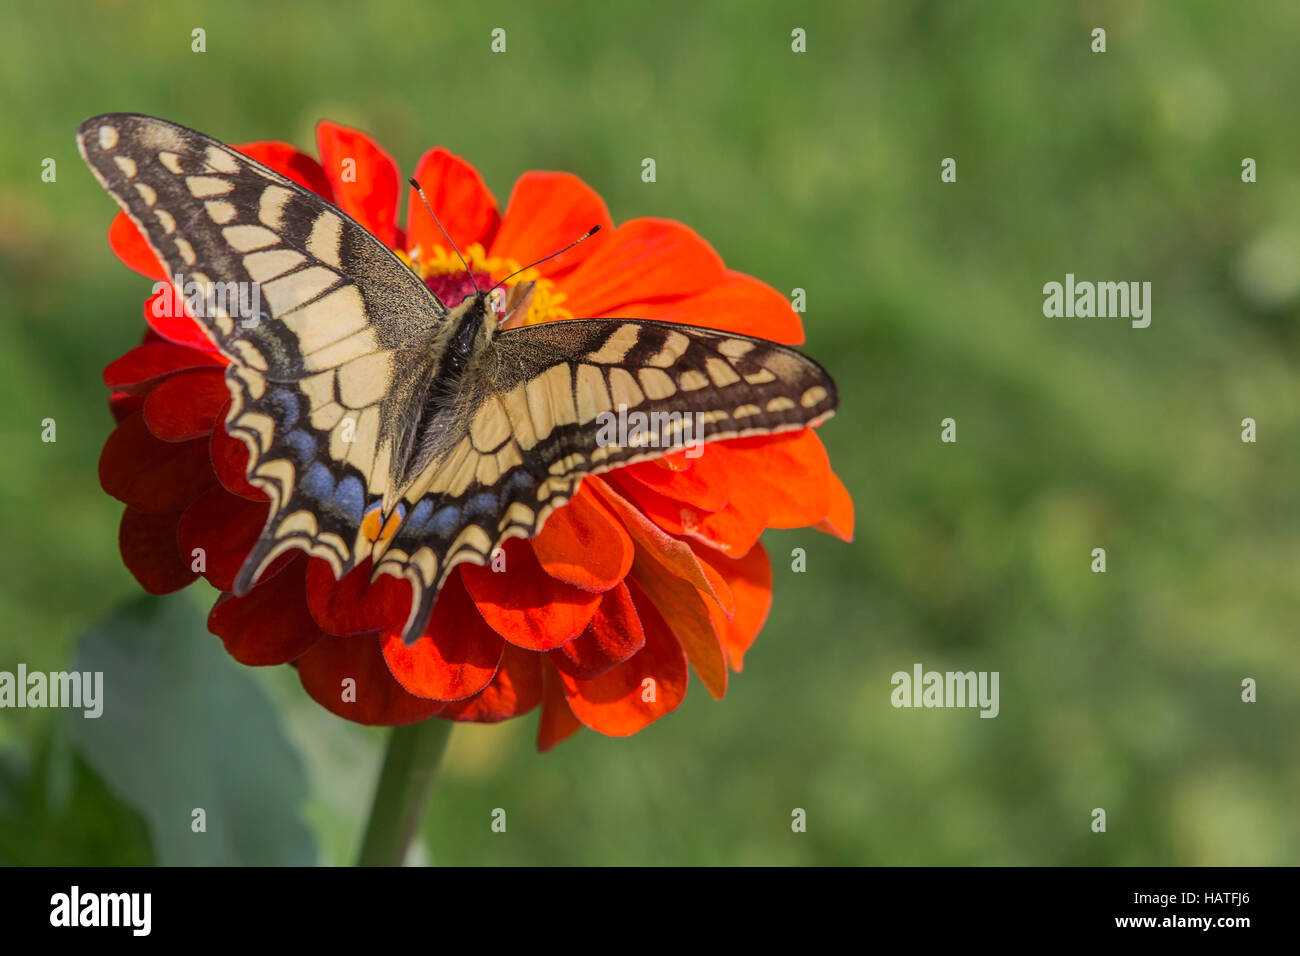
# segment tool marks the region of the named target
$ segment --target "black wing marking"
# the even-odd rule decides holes
[[[794,350],[764,340],[669,323],[615,319],[558,321],[500,333],[467,378],[447,445],[403,491],[403,521],[376,561],[375,573],[390,573],[410,580],[416,596],[404,636],[411,642],[423,631],[438,591],[458,562],[489,564],[493,551],[508,538],[534,536],[552,512],[571,498],[584,476],[681,450],[683,444],[789,431],[819,423],[834,412],[839,401],[834,382],[819,365]],[[646,415],[646,429],[639,440],[616,431],[620,405],[633,432],[635,411]],[[689,433],[681,423],[692,415]]]

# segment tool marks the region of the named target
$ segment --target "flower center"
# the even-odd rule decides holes
[[[506,257],[488,256],[481,243],[474,243],[461,251],[471,270],[467,273],[456,253],[441,246],[434,246],[427,254],[418,247],[397,254],[417,273],[440,300],[449,307],[454,307],[474,291],[474,283],[485,290],[520,268],[519,262]],[[534,282],[532,301],[522,324],[528,325],[574,317],[563,305],[566,296],[557,290],[553,281],[541,276],[536,268],[531,267],[512,278],[503,287],[508,290],[519,282]]]

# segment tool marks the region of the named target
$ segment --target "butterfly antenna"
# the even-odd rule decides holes
[[[412,177],[407,181],[415,189],[429,212],[431,217],[448,242],[451,247],[456,253],[470,278],[476,292],[482,294],[474,278],[473,273],[462,254],[436,216],[422,188],[416,179]]]
[[[489,293],[502,285],[510,279],[532,268],[558,256],[572,248],[601,230],[601,225],[595,225],[587,232],[561,249],[518,270],[501,280],[488,290]]]

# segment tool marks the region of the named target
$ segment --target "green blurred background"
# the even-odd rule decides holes
[[[811,531],[769,533],[777,595],[768,625],[720,704],[695,681],[683,708],[630,740],[584,732],[546,756],[533,752],[536,715],[499,726],[458,728],[414,860],[433,863],[1050,864],[1293,864],[1300,861],[1300,665],[1297,657],[1300,437],[1300,127],[1298,123],[1300,5],[1277,2],[744,2],[659,1],[652,4],[565,3],[81,4],[10,5],[0,43],[0,387],[2,392],[0,670],[71,667],[79,637],[140,591],[116,554],[119,505],[99,489],[95,462],[111,424],[100,369],[139,339],[147,282],[116,262],[104,237],[114,206],[77,158],[72,131],[85,116],[114,110],[154,113],[232,142],[285,138],[313,152],[313,124],[324,117],[366,128],[410,171],[423,149],[441,143],[473,162],[503,203],[519,173],[545,167],[577,172],[605,197],[617,222],[640,214],[679,218],[703,233],[733,267],[807,295],[808,348],[840,382],[842,413],[820,431],[857,505],[857,538],[850,546]],[[166,627],[163,654],[140,647],[131,700],[111,696],[99,727],[56,711],[0,711],[0,863],[349,861],[356,851],[384,734],[340,721],[309,702],[291,669],[243,670],[195,628]],[[928,669],[1000,671],[1002,714],[891,708],[889,676],[918,662]],[[1041,286],[1070,272],[1082,279],[1151,281],[1153,323],[1043,317]],[[113,756],[114,706],[142,725],[175,728],[177,758],[132,771]],[[237,840],[277,807],[306,826],[285,849]],[[288,752],[252,745],[243,694],[282,719]],[[204,788],[243,777],[204,839],[189,836],[190,809],[216,799]],[[213,598],[202,583],[166,611],[184,616]],[[150,692],[174,658],[187,683]],[[791,548],[807,548],[808,573],[790,573]],[[1107,548],[1109,573],[1090,573],[1092,548]],[[1258,703],[1240,702],[1242,678],[1259,680]],[[957,419],[958,443],[941,444],[939,422]],[[1240,441],[1242,418],[1258,420],[1258,444]],[[1092,808],[1107,809],[1108,833],[1090,832]],[[1107,29],[1108,52],[1090,53],[1092,28]],[[942,158],[957,159],[958,182],[940,183]],[[1258,183],[1242,184],[1242,157],[1258,161]],[[507,53],[490,53],[490,30],[507,30]],[[58,420],[58,443],[40,442],[45,417]],[[791,833],[791,809],[807,810],[807,833]],[[43,158],[57,159],[57,183],[40,181]],[[193,28],[206,29],[207,53],[190,52]],[[640,181],[645,156],[656,158],[658,182]],[[793,28],[807,30],[807,53],[791,52]],[[496,807],[509,813],[507,834],[489,828]]]

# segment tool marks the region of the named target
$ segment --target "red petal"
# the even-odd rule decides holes
[[[460,700],[478,693],[491,683],[501,663],[505,647],[505,641],[486,624],[457,576],[453,574],[439,594],[428,627],[414,645],[407,646],[402,639],[400,625],[384,634],[382,645],[384,656],[394,676],[411,694],[441,700]]]
[[[181,371],[199,368],[224,368],[225,360],[218,355],[165,342],[154,342],[135,347],[108,365],[103,372],[104,383],[110,388],[125,391],[139,391],[163,378]]]
[[[769,285],[742,273],[726,270],[719,280],[704,290],[688,296],[669,299],[649,299],[623,306],[624,314],[646,318],[698,326],[762,338],[785,344],[798,345],[804,341],[804,333],[799,315],[784,296]]]
[[[177,295],[175,286],[169,283],[164,288],[152,294],[144,303],[144,317],[150,328],[161,337],[173,343],[206,352],[215,352],[215,344],[203,329],[200,323],[190,316],[182,297]]]
[[[150,248],[144,236],[127,215],[123,212],[119,211],[111,223],[108,233],[108,240],[112,250],[124,264],[149,278],[162,281],[167,281],[166,268]]]
[[[410,584],[404,580],[385,574],[371,582],[372,564],[369,557],[340,579],[336,579],[330,564],[316,557],[309,564],[306,581],[309,607],[317,623],[328,633],[340,636],[385,630],[404,623],[409,612],[411,599]]]
[[[634,655],[644,646],[645,639],[641,623],[627,587],[620,583],[616,588],[606,593],[597,612],[588,627],[578,638],[548,653],[552,663],[567,675],[581,679],[595,678]]]
[[[537,739],[537,749],[541,752],[546,752],[581,729],[581,724],[573,714],[566,701],[563,685],[554,667],[543,666],[543,693],[542,710]]]
[[[109,401],[110,410],[116,422],[120,422],[128,416],[142,408],[146,396],[141,394],[134,394],[126,392],[115,391],[110,394]]]
[[[854,528],[854,507],[850,494],[837,475],[832,471],[829,476],[828,488],[829,510],[826,519],[817,525],[818,529],[829,533],[846,541],[852,541]]]
[[[210,612],[208,629],[221,638],[232,657],[245,665],[269,665],[286,663],[299,657],[324,635],[311,616],[306,603],[304,577],[307,562],[304,554],[299,554],[283,572],[262,580],[243,597],[224,593]]]
[[[233,493],[253,501],[264,502],[269,500],[265,493],[247,481],[249,450],[243,439],[229,435],[224,427],[213,428],[209,450],[212,466],[222,486]],[[218,415],[218,421],[224,422],[229,410],[224,407]]]
[[[759,544],[743,557],[733,560],[717,554],[701,555],[701,559],[714,568],[724,579],[734,597],[735,611],[732,619],[726,622],[722,634],[723,643],[732,669],[737,672],[742,671],[743,656],[754,641],[766,620],[771,607],[773,575],[769,558],[763,546]]]
[[[336,205],[387,245],[394,246],[397,237],[396,220],[400,177],[396,163],[365,133],[327,121],[321,121],[317,127],[317,139],[322,165],[333,189]],[[345,160],[353,161],[345,168]]]
[[[523,266],[556,252],[598,224],[603,230],[570,250],[538,266],[539,273],[548,277],[563,275],[576,267],[606,242],[614,224],[602,198],[579,178],[566,172],[527,172],[516,181],[489,255],[509,257]]]
[[[231,493],[221,486],[216,486],[194,501],[184,513],[178,526],[182,555],[192,555],[195,548],[203,548],[205,564],[204,578],[221,591],[233,590],[234,580],[265,526],[268,510],[267,502],[255,502]],[[268,579],[273,570],[269,568],[263,579]]]
[[[609,239],[587,257],[560,285],[568,300],[564,305],[575,316],[596,316],[633,315],[621,307],[648,300],[697,294],[722,280],[724,269],[722,260],[709,244],[687,226],[670,220],[642,218],[629,221],[620,226]]]
[[[334,714],[362,724],[396,726],[418,722],[440,713],[445,705],[439,701],[428,700],[408,694],[392,676],[381,651],[378,635],[361,635],[345,637],[324,635],[296,661],[302,686],[316,702]]]
[[[626,576],[633,560],[632,541],[625,528],[585,485],[581,485],[569,503],[551,514],[540,533],[532,540],[533,550],[542,568],[552,577],[587,591],[602,592],[614,587]]]
[[[542,696],[542,655],[506,643],[499,668],[491,684],[477,695],[466,700],[447,703],[441,715],[458,720],[491,723],[522,715],[537,706]]]
[[[506,640],[520,647],[535,651],[549,650],[573,639],[587,627],[601,601],[601,594],[587,592],[551,577],[543,571],[527,542],[521,539],[512,539],[505,544],[506,571],[494,572],[489,567],[462,565],[462,580],[484,619]]]
[[[183,558],[178,542],[177,526],[181,515],[177,513],[148,514],[129,507],[123,513],[119,529],[119,547],[124,563],[144,589],[151,594],[165,594],[184,588],[198,576],[190,568],[190,562]]]
[[[143,406],[143,416],[146,424],[155,437],[171,443],[208,436],[216,425],[226,405],[230,400],[230,393],[223,372],[201,370],[178,374],[167,379],[150,392]]]
[[[124,503],[147,513],[179,512],[212,485],[214,479],[208,458],[206,442],[200,440],[172,443],[161,441],[151,434],[144,422],[142,413],[136,413],[124,419],[108,437],[99,459],[99,479],[105,491]]]
[[[259,141],[233,147],[245,155],[273,169],[288,178],[333,202],[333,191],[322,167],[313,157],[301,152],[290,144],[278,141]]]
[[[496,200],[475,168],[461,158],[442,148],[427,151],[417,164],[415,175],[439,220],[455,244],[463,250],[475,242],[489,248],[500,221]],[[413,251],[418,248],[426,254],[435,247],[446,247],[446,239],[432,219],[413,187],[409,190],[407,213],[407,247]]]
[[[581,722],[592,729],[609,736],[626,736],[634,733],[676,708],[685,697],[688,681],[687,660],[682,648],[651,602],[641,595],[636,605],[645,629],[645,646],[628,661],[593,679],[579,680],[559,671],[570,709]]]

